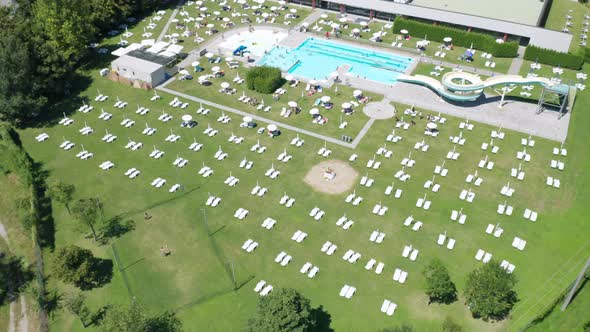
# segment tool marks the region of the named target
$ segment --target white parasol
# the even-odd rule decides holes
[[[358,96],[362,95],[362,91],[360,90],[354,90],[353,92],[353,96],[357,97]]]
[[[293,101],[289,101],[288,104],[289,107],[297,107],[298,103],[297,105],[297,102]]]
[[[348,109],[351,108],[352,104],[351,106],[351,103],[347,102],[344,102],[342,105],[342,106],[344,109]]]
[[[315,115],[320,113],[319,109],[317,108],[312,108],[309,112],[310,115]]]
[[[194,118],[190,115],[186,114],[182,116],[182,121],[187,122],[191,121]]]
[[[230,87],[230,83],[226,82],[223,82],[219,85],[224,89],[228,89]]]
[[[325,103],[329,102],[331,99],[331,97],[329,96],[322,96],[320,100]]]

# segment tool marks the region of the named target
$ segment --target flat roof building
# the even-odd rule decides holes
[[[132,84],[142,86],[140,87],[152,88],[162,83],[166,80],[166,73],[165,66],[162,64],[135,57],[128,54],[124,54],[111,63],[112,71],[120,77],[127,79]]]

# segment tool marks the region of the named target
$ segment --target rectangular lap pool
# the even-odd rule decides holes
[[[344,65],[349,66],[348,71],[349,75],[387,84],[394,83],[399,75],[404,73],[413,60],[409,57],[402,56],[380,52],[331,41],[308,38],[296,48],[292,49],[285,47],[277,46],[270,50],[257,64],[266,65],[280,68],[284,72],[310,79],[322,80],[327,79],[339,67]]]

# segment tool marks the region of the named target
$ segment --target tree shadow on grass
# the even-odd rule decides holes
[[[315,318],[316,322],[316,326],[311,329],[312,332],[334,332],[334,330],[330,327],[331,323],[331,316],[324,308],[322,304],[318,308],[311,309],[311,315]]]
[[[101,230],[101,237],[100,241],[102,245],[108,244],[109,240],[113,239],[118,238],[129,232],[134,230],[136,226],[136,222],[132,219],[124,220],[120,216],[116,216],[106,221]]]

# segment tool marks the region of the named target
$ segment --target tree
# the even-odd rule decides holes
[[[415,330],[413,326],[405,324],[404,324],[397,326],[383,329],[379,332],[414,332]]]
[[[32,275],[29,269],[24,266],[21,259],[13,256],[0,257],[0,305],[3,304],[7,296],[11,294],[13,295],[19,292],[27,282],[31,279]]]
[[[293,289],[278,289],[265,297],[261,297],[258,303],[256,313],[248,322],[245,330],[251,332],[263,331],[268,332],[299,331],[310,331],[316,326],[316,322],[311,313],[310,301],[295,290]]]
[[[251,69],[247,72],[246,79],[246,84],[249,89],[258,92],[268,94],[272,93],[278,88],[284,84],[285,80],[281,77],[281,73],[280,69],[272,67],[266,66],[259,66]]]
[[[449,316],[448,315],[442,325],[442,328],[443,332],[463,332],[463,328],[455,321]]]
[[[83,225],[89,227],[93,235],[95,241],[98,241],[98,237],[95,228],[95,226],[98,220],[99,204],[97,199],[87,198],[89,199],[81,199],[75,202],[71,209],[71,213],[75,219]]]
[[[108,332],[178,332],[182,331],[182,325],[180,321],[173,312],[165,312],[160,315],[152,317],[147,317],[142,307],[133,300],[129,306],[111,306],[108,310],[106,315],[101,325],[101,331]]]
[[[72,293],[67,295],[64,300],[64,305],[67,310],[78,317],[83,326],[83,327],[87,327],[88,322],[87,321],[90,316],[90,311],[85,304],[86,298],[84,294],[80,292],[75,292],[77,293]]]
[[[69,204],[72,200],[75,189],[74,185],[64,183],[60,181],[51,184],[49,188],[49,196],[54,200],[65,206],[69,213],[71,213],[69,208]]]
[[[451,280],[447,269],[440,259],[433,259],[423,272],[426,280],[426,293],[429,297],[429,302],[436,302],[448,304],[454,302],[457,298],[457,292],[455,284]]]
[[[471,272],[468,276],[466,282],[465,296],[467,305],[471,311],[474,318],[478,318],[498,320],[506,318],[513,306],[517,301],[517,295],[514,289],[516,282],[514,274],[506,273],[494,260]]]
[[[584,332],[590,332],[590,320],[586,322],[583,327],[584,328]]]
[[[64,282],[73,284],[83,290],[90,289],[100,286],[108,281],[112,278],[112,263],[108,264],[111,261],[104,260],[94,257],[91,251],[74,245],[69,245],[59,249],[54,256],[53,267],[52,271],[56,278]]]
[[[146,321],[146,332],[178,332],[182,331],[182,324],[180,320],[176,316],[174,312],[167,311],[155,317],[148,318]]]

